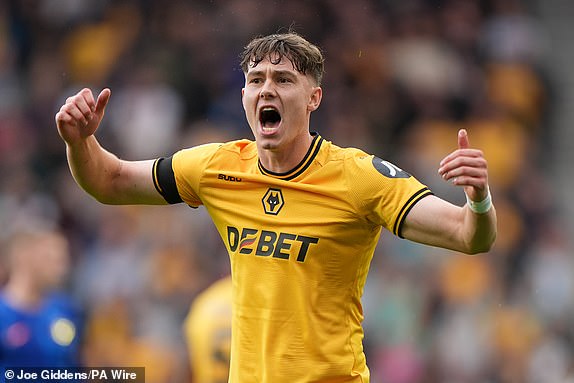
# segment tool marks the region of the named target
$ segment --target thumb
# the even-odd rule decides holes
[[[460,129],[458,133],[458,148],[461,149],[466,149],[470,147],[467,131],[464,129]]]
[[[104,88],[100,93],[97,99],[95,113],[99,115],[103,114],[104,111],[107,105],[111,95],[111,90],[108,88]]]

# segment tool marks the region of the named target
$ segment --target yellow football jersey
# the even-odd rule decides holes
[[[230,276],[217,281],[201,293],[194,299],[184,323],[184,331],[189,353],[193,382],[202,383],[228,383],[231,343],[232,303],[232,285]]]
[[[258,160],[256,144],[248,139],[219,144],[208,144],[180,151],[169,158],[157,160],[154,166],[154,181],[159,192],[171,203],[183,201],[193,207],[204,205],[211,216],[229,252],[231,262],[233,285],[232,351],[230,373],[230,383],[249,383],[370,382],[362,343],[363,335],[361,298],[371,259],[383,226],[400,237],[402,222],[412,206],[431,193],[429,189],[400,168],[358,149],[338,147],[315,133],[312,145],[299,165],[289,172],[280,174],[266,170]]]

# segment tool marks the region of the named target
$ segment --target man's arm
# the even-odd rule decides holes
[[[67,158],[72,175],[78,184],[98,201],[108,204],[167,204],[165,200],[154,187],[152,176],[153,160],[141,161],[128,161],[122,160],[102,147],[94,135],[104,115],[105,109],[111,94],[110,89],[103,89],[96,101],[90,89],[83,89],[75,95],[68,98],[55,117],[58,132],[66,144]]]
[[[477,213],[472,211],[468,203],[461,207],[456,206],[435,196],[429,196],[418,202],[411,210],[405,219],[402,232],[403,237],[417,242],[458,251],[469,254],[474,254],[488,251],[493,244],[496,237],[497,223],[496,213],[493,205],[487,212]],[[470,148],[466,131],[460,130],[458,136],[458,149],[443,159],[440,164],[439,173],[444,179],[458,186],[462,186],[470,201],[479,202],[484,201],[489,195],[487,163],[481,151]]]

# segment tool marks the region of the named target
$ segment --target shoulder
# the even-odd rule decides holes
[[[245,157],[256,156],[256,146],[254,142],[246,139],[240,139],[242,140],[237,140],[225,142],[203,144],[180,150],[174,154],[174,158],[179,158],[183,159],[191,157],[202,157],[225,156],[236,156]]]
[[[341,147],[331,142],[327,141],[324,146],[326,162],[332,163],[345,169],[353,177],[358,174],[367,173],[371,173],[375,175],[381,175],[378,173],[383,173],[383,175],[391,174],[393,172],[387,169],[390,167],[398,169],[386,161],[359,148],[351,147]]]
[[[183,153],[197,151],[216,152],[220,151],[225,152],[234,152],[236,153],[249,152],[254,149],[256,149],[255,142],[247,139],[242,139],[238,140],[234,140],[225,142],[219,142],[207,143],[199,145],[194,146],[180,150],[178,153],[183,152]]]
[[[8,314],[11,314],[15,312],[14,308],[8,303],[3,293],[1,291],[0,293],[0,322],[7,317]]]
[[[81,311],[79,306],[71,297],[66,294],[59,292],[55,292],[46,298],[45,306],[52,314],[60,316],[64,316],[74,320],[79,318],[81,315]]]
[[[350,147],[343,147],[325,139],[322,139],[319,158],[318,159],[324,165],[328,163],[340,163],[337,165],[346,164],[353,164],[356,160],[360,158],[370,156],[366,152],[358,148]]]
[[[370,188],[370,186],[388,183],[392,184],[397,182],[401,183],[405,180],[414,179],[411,174],[393,163],[377,155],[371,154],[362,149],[353,147],[341,147],[329,141],[325,141],[322,148],[323,154],[321,160],[323,166],[329,164],[333,165],[353,181],[354,187],[361,188]],[[361,179],[367,182],[356,182]]]

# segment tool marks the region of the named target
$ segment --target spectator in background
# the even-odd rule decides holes
[[[69,298],[58,290],[70,270],[68,241],[60,231],[48,229],[25,228],[15,232],[8,238],[4,254],[7,265],[8,279],[0,294],[0,365],[6,366],[63,367],[79,366],[80,322],[79,313]]]
[[[215,282],[196,297],[184,322],[184,331],[188,348],[189,358],[193,382],[210,383],[228,383],[231,347],[231,326],[232,286],[231,277],[227,276]]]

